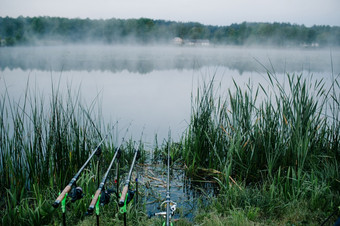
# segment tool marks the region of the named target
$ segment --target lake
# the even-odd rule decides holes
[[[209,81],[214,75],[216,83],[220,84],[221,95],[233,86],[232,78],[237,84],[244,85],[250,80],[253,84],[261,83],[264,87],[267,82],[266,75],[266,70],[270,70],[283,80],[285,73],[296,73],[324,80],[329,85],[334,77],[340,73],[340,49],[290,49],[247,47],[228,47],[224,46],[204,47],[158,46],[142,46],[134,45],[128,46],[85,45],[62,46],[8,47],[0,49],[0,95],[4,95],[6,88],[10,97],[17,101],[23,97],[29,78],[29,86],[41,95],[48,97],[51,93],[51,85],[60,83],[60,91],[65,93],[70,89],[76,93],[80,90],[82,102],[89,106],[94,101],[98,100],[105,122],[118,122],[120,137],[131,138],[144,141],[147,147],[153,145],[156,133],[160,142],[167,138],[169,129],[174,140],[178,140],[187,127],[190,119],[191,101],[195,97],[197,89],[205,81]]]

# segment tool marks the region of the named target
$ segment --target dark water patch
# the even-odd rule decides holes
[[[186,175],[185,169],[183,165],[176,162],[170,169],[170,192],[171,200],[177,203],[177,208],[173,217],[175,219],[185,218],[192,222],[198,207],[198,203],[202,203],[203,205],[207,205],[209,198],[216,195],[218,191],[218,187],[217,182],[192,179]],[[165,201],[166,196],[167,178],[167,166],[159,162],[154,164],[140,164],[137,166],[139,177],[139,182],[144,192],[142,202],[145,203],[146,210],[149,215],[165,210],[161,208],[162,201]]]

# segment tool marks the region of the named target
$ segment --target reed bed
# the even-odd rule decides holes
[[[234,91],[228,90],[225,96],[216,87],[214,78],[197,90],[196,98],[192,102],[192,112],[189,126],[179,143],[165,142],[160,149],[155,150],[156,160],[170,144],[173,162],[183,160],[187,168],[188,173],[194,176],[206,172],[214,176],[220,187],[220,194],[202,206],[196,215],[195,222],[208,225],[225,224],[251,225],[255,222],[266,224],[285,224],[320,223],[339,206],[340,177],[339,173],[340,151],[339,137],[340,125],[340,86],[336,78],[331,86],[326,88],[323,80],[319,81],[299,75],[287,75],[284,86],[274,74],[268,73],[268,87],[261,83],[256,87],[248,84],[245,89],[234,82]],[[61,212],[53,209],[51,205],[55,198],[86,160],[93,149],[102,138],[101,132],[109,129],[100,116],[100,108],[95,101],[89,106],[82,104],[80,91],[73,92],[69,88],[65,95],[61,93],[59,87],[52,84],[52,92],[50,96],[39,96],[38,90],[31,91],[28,84],[24,96],[18,101],[12,100],[7,91],[0,98],[0,191],[3,195],[0,199],[1,225],[26,225],[59,224],[61,220]],[[83,218],[90,198],[96,189],[96,167],[99,161],[93,160],[88,168],[76,184],[85,190],[85,197],[71,207],[77,210],[70,213],[67,220],[73,224],[93,224],[93,218]],[[129,140],[122,144],[122,172],[127,170],[136,142]],[[142,225],[151,223],[141,209],[132,208],[129,217],[132,222]],[[110,211],[104,207],[102,221],[120,223],[122,219],[117,212],[112,213],[115,203],[110,203]],[[111,159],[114,148],[119,144],[113,144],[112,137],[104,145],[107,151],[103,152],[102,168],[106,167]],[[139,141],[138,146],[142,150],[141,163],[145,160],[144,144]]]
[[[52,199],[57,197],[57,192],[62,190],[87,159],[94,148],[102,138],[102,131],[109,129],[104,125],[100,115],[98,101],[94,100],[89,107],[82,104],[80,91],[72,92],[70,87],[65,94],[61,92],[58,84],[52,84],[52,91],[50,96],[39,95],[39,91],[31,88],[28,80],[24,95],[18,100],[12,100],[7,91],[0,97],[0,191],[4,195],[0,198],[2,222],[3,225],[7,224],[34,225],[50,222],[53,211],[51,207]],[[108,139],[101,148],[106,149],[103,156],[111,159],[112,142]],[[96,161],[93,161],[90,167],[94,172]]]
[[[267,201],[271,200],[272,207],[284,206],[294,200],[305,200],[312,211],[319,210],[324,213],[323,217],[339,205],[340,177],[339,167],[340,155],[339,137],[340,125],[340,87],[336,78],[328,89],[323,80],[310,79],[301,75],[286,75],[284,86],[273,73],[268,73],[268,89],[264,84],[260,84],[256,87],[248,84],[245,89],[234,82],[235,91],[228,90],[227,95],[223,96],[214,87],[214,79],[198,89],[196,98],[192,103],[191,122],[182,140],[183,158],[188,167],[190,173],[194,175],[199,173],[198,169],[203,168],[213,169],[220,172],[216,178],[219,182],[224,200],[224,207],[228,209],[238,207],[244,209],[250,204],[256,207],[259,203],[249,201],[251,197],[247,195],[248,201],[234,200],[231,192],[236,188],[240,193],[244,193],[251,188],[268,195]],[[267,210],[266,213],[273,211]],[[317,220],[321,221],[322,217]]]
[[[0,225],[37,225],[60,224],[62,220],[61,208],[55,209],[51,206],[59,194],[83,165],[99,142],[104,138],[104,134],[109,135],[101,146],[102,154],[94,157],[76,182],[76,186],[83,187],[84,197],[71,205],[67,203],[67,223],[72,224],[78,224],[84,220],[91,196],[97,189],[98,182],[106,171],[115,151],[115,148],[120,147],[122,151],[121,160],[121,173],[127,171],[133,156],[135,148],[139,148],[141,156],[139,162],[145,161],[145,152],[143,143],[130,140],[122,141],[118,144],[118,124],[105,124],[102,118],[100,102],[97,98],[87,106],[82,102],[80,88],[74,91],[69,86],[66,90],[61,90],[59,83],[51,83],[51,95],[40,95],[38,90],[30,85],[29,79],[24,94],[19,100],[12,99],[7,89],[0,98],[0,193],[4,195],[0,196]],[[108,208],[104,209],[104,221],[110,221],[113,213],[118,217],[117,207],[113,201]],[[109,188],[116,186],[108,183]],[[123,221],[117,217],[116,222]]]

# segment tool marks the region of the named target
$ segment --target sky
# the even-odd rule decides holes
[[[252,22],[280,22],[310,26],[317,25],[323,25],[340,26],[340,0],[0,0],[0,17],[37,16],[51,16],[74,18],[106,19],[113,18],[121,19],[138,18],[145,17],[143,18],[160,19],[181,22],[198,22],[207,25],[216,25],[220,26],[229,25],[233,23]]]

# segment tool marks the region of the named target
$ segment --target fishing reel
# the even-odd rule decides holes
[[[128,194],[126,202],[128,205],[133,199],[134,195],[136,191],[134,189],[133,191],[129,189],[128,192]]]
[[[111,195],[112,193],[116,193],[117,192],[112,189],[106,189],[108,190],[103,190],[100,197],[100,204],[103,206],[109,203],[110,201]]]
[[[116,192],[112,189],[106,189],[108,190],[103,189],[100,196],[99,203],[102,207],[103,206],[109,203],[110,201],[111,193],[115,193]],[[85,215],[89,216],[87,215],[92,215],[94,211],[95,207],[94,206],[90,206],[85,214]]]
[[[161,204],[161,208],[164,204],[165,208],[164,206],[165,210],[169,202],[170,208],[170,215],[173,216],[175,211],[177,207],[177,203],[172,201],[173,200],[168,200],[170,201],[165,201]]]
[[[72,197],[71,202],[74,202],[81,199],[84,196],[82,188],[78,186],[79,187],[73,187],[71,191],[70,195],[71,199]]]
[[[177,203],[170,200],[171,201],[166,201],[162,202],[162,203],[160,207],[162,208],[162,207],[166,209],[166,208],[169,202],[170,208],[170,213],[169,217],[173,216],[175,211],[176,211],[177,205]],[[163,212],[158,212],[153,214],[149,214],[149,218],[151,218],[153,216],[163,216],[165,219],[167,212],[165,211],[161,211]]]

